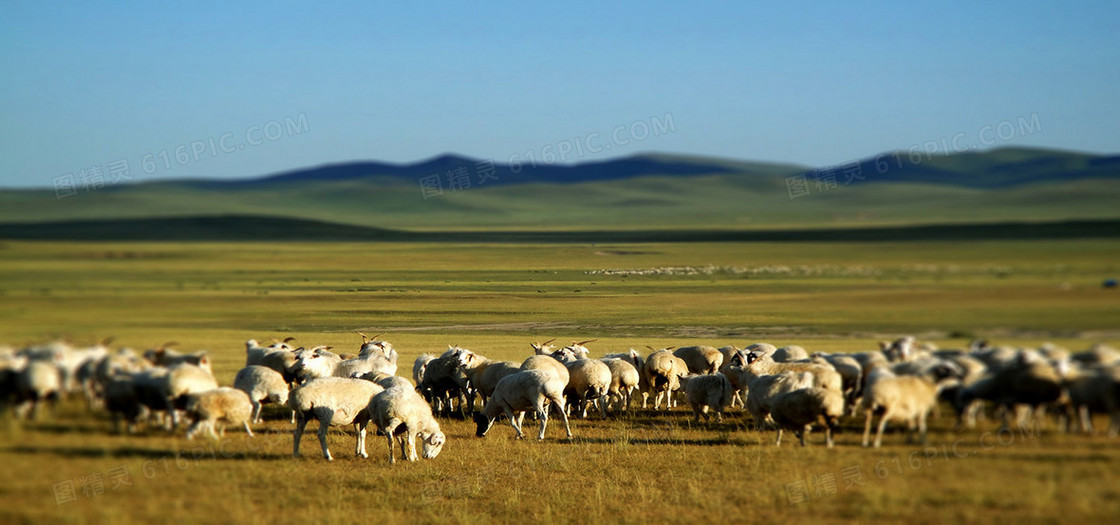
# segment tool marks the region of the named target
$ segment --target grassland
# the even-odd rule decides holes
[[[601,354],[645,345],[795,343],[821,351],[862,351],[884,336],[913,332],[947,346],[960,346],[976,335],[1010,343],[1036,344],[1048,340],[1079,350],[1098,340],[1119,344],[1120,296],[1099,286],[1103,279],[1120,275],[1120,245],[1112,241],[1079,240],[1034,242],[754,243],[585,245],[164,243],[3,243],[0,247],[0,341],[20,344],[66,334],[80,342],[115,335],[119,344],[141,349],[174,339],[182,349],[210,349],[219,382],[228,384],[243,361],[243,340],[293,336],[301,343],[356,349],[355,329],[381,332],[401,350],[402,364],[454,342],[496,359],[522,360],[532,339],[600,337],[591,349]],[[339,459],[329,465],[316,455],[313,437],[305,438],[305,459],[290,459],[290,427],[277,410],[253,440],[234,430],[221,443],[192,442],[154,430],[134,436],[114,435],[108,420],[75,400],[64,403],[55,417],[24,425],[4,418],[0,442],[0,522],[357,522],[589,522],[962,521],[1103,521],[1120,517],[1119,441],[1061,434],[998,434],[990,421],[976,431],[954,432],[946,415],[935,422],[929,450],[906,444],[900,432],[889,435],[880,451],[856,447],[858,422],[848,421],[834,451],[821,446],[773,448],[770,434],[749,430],[737,411],[724,424],[694,425],[685,409],[663,414],[640,410],[616,420],[574,421],[571,442],[552,426],[544,443],[513,441],[509,427],[498,427],[480,441],[467,421],[444,421],[450,443],[437,460],[389,467],[381,439],[370,438],[371,460],[351,460],[352,435],[334,432],[329,441]],[[75,500],[58,503],[56,488],[74,483]]]

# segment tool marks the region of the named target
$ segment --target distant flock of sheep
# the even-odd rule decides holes
[[[218,386],[206,352],[180,353],[165,346],[139,354],[129,349],[109,350],[109,341],[83,349],[61,341],[22,349],[0,347],[0,411],[10,405],[18,418],[33,418],[42,402],[51,402],[68,393],[82,392],[90,408],[111,412],[118,432],[123,422],[131,434],[141,422],[175,431],[182,419],[189,421],[186,438],[204,432],[215,440],[227,425],[240,425],[252,437],[252,425],[260,423],[262,403],[285,405],[292,410],[293,453],[297,458],[305,425],[314,418],[323,457],[333,459],[326,440],[329,426],[353,426],[356,433],[355,455],[366,458],[365,431],[371,420],[387,441],[389,462],[395,462],[395,443],[407,461],[417,461],[416,441],[420,440],[423,458],[435,458],[447,441],[436,417],[473,417],[480,438],[503,416],[521,439],[527,411],[539,421],[538,439],[544,439],[550,412],[561,418],[567,437],[573,437],[568,415],[586,418],[591,409],[604,419],[628,410],[640,400],[642,408],[671,409],[682,399],[691,407],[696,421],[722,418],[730,406],[748,411],[756,428],[776,430],[775,445],[780,445],[784,430],[792,431],[803,447],[814,424],[824,427],[826,446],[833,447],[833,434],[841,417],[864,415],[863,446],[879,447],[888,422],[905,424],[910,440],[916,430],[925,445],[927,417],[944,400],[956,409],[958,427],[972,428],[989,407],[1004,426],[1041,427],[1048,409],[1057,413],[1060,428],[1092,433],[1092,414],[1108,414],[1110,437],[1120,433],[1120,352],[1103,344],[1075,353],[1048,344],[1032,349],[992,346],[977,340],[966,350],[939,349],[910,337],[881,342],[879,351],[811,355],[799,346],[776,347],[762,342],[744,348],[699,346],[653,349],[645,357],[635,350],[591,359],[587,340],[556,348],[551,341],[530,343],[534,353],[522,362],[494,361],[463,347],[451,346],[440,355],[423,354],[413,363],[412,380],[398,375],[398,353],[389,342],[360,334],[363,342],[354,356],[338,355],[325,346],[293,348],[291,338],[264,347],[252,338],[246,342],[246,366],[236,373],[231,387]],[[879,417],[872,442],[874,418]]]

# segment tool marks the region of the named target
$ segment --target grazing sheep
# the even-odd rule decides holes
[[[288,385],[281,374],[267,367],[256,365],[249,365],[237,372],[234,381],[234,387],[245,392],[249,397],[252,407],[251,423],[258,423],[262,421],[261,416],[262,404],[266,402],[282,405],[286,405],[289,393]],[[295,415],[293,411],[292,417],[293,423]]]
[[[1093,434],[1092,412],[1102,412],[1108,414],[1110,422],[1107,435],[1113,437],[1120,433],[1120,366],[1084,365],[1078,362],[1064,362],[1058,367],[1064,379],[1068,400],[1065,404],[1063,417],[1068,420],[1077,419],[1081,432],[1088,435]],[[1072,430],[1072,426],[1067,422],[1067,430]]]
[[[771,356],[777,362],[788,362],[805,361],[809,359],[809,354],[803,347],[795,345],[790,345],[776,349]]]
[[[654,410],[658,409],[663,396],[666,401],[666,408],[672,408],[672,394],[680,388],[680,378],[688,373],[687,364],[681,359],[672,354],[668,348],[654,352],[647,357],[645,365],[645,370],[649,379],[651,391],[654,395]]]
[[[926,445],[926,421],[929,413],[935,406],[942,381],[953,376],[955,368],[944,365],[929,369],[929,375],[897,375],[885,366],[872,371],[867,380],[861,406],[866,412],[865,428],[862,445],[868,447],[873,416],[878,414],[880,419],[874,445],[875,449],[880,447],[882,435],[887,423],[892,420],[906,421],[910,432],[916,426],[919,432],[922,444]]]
[[[709,409],[715,411],[717,422],[722,423],[724,410],[731,401],[733,393],[730,381],[721,373],[699,375],[687,375],[680,378],[688,402],[694,412],[696,422],[699,422],[702,414],[706,422],[710,420]]]
[[[505,377],[521,371],[520,366],[516,363],[508,361],[496,362],[490,361],[480,371],[475,367],[474,374],[471,379],[474,389],[481,397],[481,404],[484,405],[493,394],[498,382]]]
[[[679,348],[673,351],[673,355],[681,359],[685,362],[689,373],[694,374],[713,374],[718,371],[723,362],[723,354],[716,348],[709,346],[691,346]]]
[[[1031,415],[1061,400],[1063,394],[1064,380],[1054,367],[1028,352],[1021,352],[1016,362],[1004,363],[1002,368],[996,369],[959,392],[956,407],[959,413],[963,412],[968,405],[976,400],[988,400],[1001,409],[1002,428],[1010,428],[1008,416],[1018,407],[1027,410],[1019,412],[1018,424],[1019,428],[1027,428]]]
[[[761,430],[773,421],[770,414],[772,402],[778,395],[798,389],[813,386],[813,377],[811,373],[805,372],[784,371],[777,374],[773,374],[757,376],[737,367],[732,370],[738,370],[742,379],[741,383],[748,385],[748,393],[745,402],[745,407],[752,416],[757,429]]]
[[[452,412],[452,400],[457,399],[459,403],[459,412],[464,413],[466,406],[467,377],[463,371],[463,364],[473,356],[473,352],[454,346],[449,346],[448,350],[439,357],[429,362],[425,368],[425,374],[420,383],[421,391],[430,396],[429,402],[435,411],[446,416],[450,416]]]
[[[186,404],[186,413],[196,421],[187,430],[186,437],[190,439],[201,430],[205,428],[212,439],[219,439],[214,429],[215,425],[219,425],[220,432],[223,437],[225,424],[242,425],[249,436],[253,436],[249,423],[253,411],[253,407],[248,395],[243,391],[235,388],[225,387],[220,387],[208,391],[191,394]]]
[[[569,373],[569,380],[564,392],[569,398],[568,407],[572,405],[571,400],[575,399],[575,409],[581,419],[585,419],[587,415],[587,406],[589,401],[596,402],[599,406],[601,417],[606,418],[606,402],[612,379],[610,368],[603,362],[597,359],[588,359],[583,352],[578,352],[571,347],[566,347],[553,353],[553,357],[564,364],[567,368]]]
[[[324,458],[329,461],[333,460],[327,444],[327,434],[329,426],[341,426],[353,424],[357,433],[356,455],[363,458],[368,457],[365,450],[366,427],[370,419],[369,404],[373,397],[384,390],[380,385],[360,379],[332,377],[325,377],[311,380],[290,392],[288,404],[296,413],[296,422],[293,447],[293,457],[299,457],[299,446],[306,425],[310,419],[316,419],[319,423],[318,436]]]
[[[540,421],[538,440],[543,440],[547,424],[549,402],[556,407],[565,425],[566,434],[569,439],[572,435],[565,409],[564,385],[556,375],[543,370],[525,370],[505,377],[499,381],[494,393],[481,412],[477,413],[474,418],[477,426],[476,435],[481,438],[487,433],[496,418],[503,413],[508,417],[520,440],[524,435],[521,424],[526,410],[533,409]]]
[[[611,373],[611,381],[608,391],[608,397],[610,404],[614,406],[614,410],[626,411],[630,405],[634,390],[639,389],[640,379],[640,374],[632,362],[627,359],[604,357],[601,361],[607,365]]]
[[[438,455],[447,441],[432,413],[430,405],[412,388],[404,387],[393,387],[374,395],[367,407],[371,418],[387,439],[390,464],[395,463],[393,440],[396,436],[400,446],[402,457],[411,462],[418,460],[415,444],[417,436],[421,440],[424,459],[433,459]]]
[[[777,426],[776,446],[780,446],[783,430],[792,430],[799,439],[802,446],[806,446],[806,436],[811,430],[813,424],[819,422],[826,427],[826,446],[831,449],[834,445],[833,436],[838,420],[845,413],[845,402],[842,394],[836,390],[811,387],[794,390],[775,397],[771,404],[771,414]]]

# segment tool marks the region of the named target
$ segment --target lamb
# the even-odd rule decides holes
[[[685,375],[681,380],[689,404],[694,411],[695,421],[699,422],[702,414],[706,421],[710,420],[708,409],[714,410],[718,422],[722,423],[724,410],[731,401],[733,393],[730,381],[721,373],[700,375]]]
[[[363,458],[368,457],[365,450],[366,427],[370,419],[369,404],[373,397],[384,390],[380,385],[360,379],[332,377],[325,377],[311,380],[291,392],[288,401],[288,406],[296,412],[296,422],[293,447],[293,457],[299,457],[299,446],[305,427],[310,419],[316,419],[319,423],[318,436],[324,458],[328,461],[334,460],[327,445],[327,434],[329,426],[341,426],[353,424],[357,432],[356,455]]]
[[[673,355],[683,360],[688,368],[688,372],[692,374],[713,374],[717,372],[722,364],[723,360],[723,354],[715,348],[710,346],[692,346],[679,348],[673,351]]]
[[[805,361],[809,359],[809,354],[803,347],[795,345],[791,345],[776,349],[772,356],[776,362],[788,362]]]
[[[930,369],[928,375],[919,376],[911,375],[897,375],[885,366],[872,371],[868,378],[862,401],[862,407],[866,412],[865,428],[862,445],[868,447],[873,416],[879,413],[880,419],[874,445],[875,449],[880,447],[882,434],[889,420],[898,420],[907,422],[909,431],[916,426],[920,434],[920,438],[923,445],[927,444],[926,431],[926,422],[929,413],[935,406],[942,381],[953,376],[954,372],[953,367],[942,365]]]
[[[186,412],[196,420],[187,430],[186,437],[190,439],[201,430],[205,428],[212,439],[219,439],[214,430],[215,424],[220,424],[220,432],[224,437],[224,424],[241,424],[249,436],[253,436],[249,423],[253,410],[248,394],[239,389],[227,387],[220,387],[208,391],[191,394],[186,404]]]
[[[686,375],[688,371],[686,362],[672,354],[669,349],[654,351],[646,360],[645,367],[646,374],[649,378],[651,392],[654,392],[654,410],[658,409],[663,395],[668,409],[672,407],[672,393],[680,388],[680,377]]]
[[[745,407],[752,416],[756,427],[760,430],[772,422],[771,415],[772,402],[778,395],[802,388],[812,387],[814,378],[810,372],[804,372],[784,371],[777,374],[754,376],[739,369],[742,378],[741,382],[748,385],[748,393],[745,402]]]
[[[778,427],[775,445],[780,446],[783,430],[792,430],[799,439],[802,446],[806,445],[806,436],[811,430],[813,423],[821,422],[826,428],[826,446],[831,449],[834,445],[833,436],[838,420],[845,412],[845,402],[842,394],[836,390],[813,387],[794,390],[775,397],[771,405],[771,414]]]
[[[601,417],[606,418],[606,400],[612,379],[610,368],[602,360],[583,358],[584,352],[578,352],[570,346],[553,353],[553,357],[564,364],[568,369],[570,376],[564,392],[571,399],[575,398],[575,410],[583,420],[587,417],[587,408],[588,402],[594,400],[599,406]]]
[[[533,409],[541,422],[538,440],[543,440],[547,424],[549,402],[556,407],[564,423],[568,439],[572,436],[565,408],[564,384],[556,375],[544,370],[525,370],[506,377],[499,381],[494,393],[481,412],[477,413],[474,419],[477,426],[476,435],[481,438],[487,433],[496,418],[503,413],[508,417],[520,440],[524,435],[521,424],[526,410]]]
[[[256,365],[249,365],[237,372],[234,381],[234,388],[244,391],[248,396],[252,406],[252,423],[262,423],[261,414],[262,404],[266,402],[282,405],[286,405],[289,393],[288,385],[281,374],[267,367]],[[293,423],[295,415],[293,411],[292,417]]]
[[[400,446],[402,457],[413,463],[418,459],[416,449],[416,438],[419,437],[422,443],[423,457],[427,459],[434,459],[441,451],[447,440],[432,413],[430,405],[412,388],[404,387],[393,387],[376,394],[370,401],[368,407],[370,417],[385,436],[388,442],[389,463],[395,463],[393,440],[396,436]]]
[[[608,391],[608,398],[616,410],[626,411],[631,403],[633,392],[640,387],[640,374],[635,366],[629,360],[617,358],[604,358],[600,360],[607,365],[611,373],[611,381]]]

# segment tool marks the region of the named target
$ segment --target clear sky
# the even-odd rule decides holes
[[[135,180],[188,176],[243,177],[348,160],[410,162],[446,152],[505,161],[550,158],[570,146],[563,160],[571,162],[658,151],[821,166],[936,142],[936,149],[1025,145],[1110,153],[1120,152],[1120,2],[650,2],[616,3],[571,1],[535,7],[521,2],[416,2],[406,7],[375,2],[6,2],[0,10],[0,186],[49,187],[53,177],[97,167],[104,172],[125,162]]]

